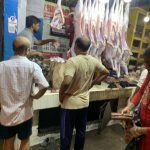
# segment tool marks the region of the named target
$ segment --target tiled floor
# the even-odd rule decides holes
[[[98,135],[96,130],[86,133],[86,138],[84,150],[123,150],[125,146],[125,143],[123,137],[123,131],[122,127],[118,124],[110,126],[109,126],[104,129],[101,133],[102,134]],[[53,144],[49,144],[46,146],[42,146],[38,145],[32,148],[32,150],[59,150],[59,141],[52,141]],[[71,150],[73,150],[73,148],[71,148]],[[73,147],[73,143],[72,146]]]

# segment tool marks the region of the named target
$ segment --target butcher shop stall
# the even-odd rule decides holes
[[[121,121],[121,110],[125,107],[145,78],[147,72],[144,67],[143,58],[143,54],[146,48],[150,46],[150,0],[4,0],[3,8],[4,14],[4,29],[0,34],[4,35],[3,44],[0,49],[1,59],[8,60],[13,54],[11,44],[14,39],[25,27],[26,21],[26,17],[32,15],[38,17],[40,20],[40,30],[34,35],[38,40],[45,39],[55,39],[55,42],[39,46],[34,45],[33,50],[42,54],[39,56],[32,56],[30,59],[40,65],[44,75],[49,83],[49,88],[43,97],[33,102],[34,114],[31,141],[31,146],[37,150],[38,148],[45,149],[49,146],[51,150],[53,150],[59,147],[59,134],[60,114],[59,89],[64,77],[65,64],[68,59],[75,56],[74,48],[75,46],[75,42],[78,37],[85,36],[89,38],[91,43],[88,54],[99,60],[110,72],[109,76],[99,85],[95,85],[90,89],[89,94],[90,105],[88,111],[87,136],[87,140],[85,146],[87,150],[99,150],[97,143],[105,147],[101,149],[123,150],[125,146],[124,137],[123,125]],[[32,88],[36,91],[37,89],[36,85]],[[16,145],[20,145],[18,140]]]

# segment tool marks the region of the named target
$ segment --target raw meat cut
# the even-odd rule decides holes
[[[51,24],[51,27],[59,30],[60,29],[61,29],[65,22],[64,16],[61,8],[61,0],[58,0],[54,14],[54,16],[52,20],[50,26]]]
[[[88,7],[87,9],[88,5],[88,0],[85,0],[83,7],[83,14],[81,24],[82,34],[86,36],[88,36],[88,29],[87,31],[88,27],[88,12],[87,14],[88,10]]]
[[[78,0],[77,4],[75,8],[74,21],[75,30],[74,39],[70,50],[69,51],[69,52],[71,56],[75,56],[74,49],[76,38],[77,38],[83,35],[81,28],[82,19],[83,15],[83,11],[82,13],[83,9],[83,0]]]

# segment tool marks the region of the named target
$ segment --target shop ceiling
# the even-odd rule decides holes
[[[150,8],[150,0],[132,0],[131,5],[133,7],[141,7]],[[71,7],[72,6],[73,8],[76,4],[78,0],[62,0],[62,4],[66,6],[70,6]],[[55,2],[56,4],[57,0],[47,0],[45,1]],[[109,0],[112,1],[114,0]]]

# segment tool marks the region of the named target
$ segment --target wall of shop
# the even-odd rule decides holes
[[[27,1],[25,0],[18,0],[18,33],[19,33],[25,28],[25,24],[26,20],[25,22],[26,18],[26,13]]]
[[[19,19],[18,26],[18,33],[20,33],[25,27],[26,20],[26,16],[33,15],[37,17],[41,20],[40,28],[39,32],[35,35],[38,39],[42,39],[43,25],[43,16],[44,4],[44,0],[26,0],[28,1],[19,0],[18,9],[18,21]]]
[[[14,53],[13,54],[12,43],[13,41],[17,35],[19,33],[25,28],[25,24],[26,16],[30,15],[34,15],[40,18],[41,22],[40,29],[38,33],[36,33],[37,40],[38,39],[43,39],[54,38],[59,40],[61,44],[60,48],[59,49],[55,49],[50,43],[39,48],[41,50],[43,50],[47,52],[58,52],[62,53],[68,50],[69,42],[68,38],[64,37],[60,37],[56,35],[57,36],[52,36],[50,32],[50,16],[46,17],[44,16],[45,14],[45,9],[46,4],[54,5],[53,10],[50,10],[53,14],[55,7],[56,4],[47,2],[43,0],[26,0],[28,1],[20,0],[5,0],[4,3],[4,36],[4,46],[5,44],[4,51],[4,59],[7,60],[11,57],[12,57]],[[12,16],[15,17],[17,21],[16,31],[14,33],[10,33],[9,31],[9,27],[8,18]],[[62,6],[63,9],[66,10],[69,8]]]
[[[34,15],[41,19],[41,25],[40,30],[37,34],[36,36],[38,39],[42,39],[43,27],[43,19],[44,1],[42,0],[37,0],[39,1],[34,0],[30,0],[26,1],[22,0],[4,0],[4,59],[7,60],[11,58],[14,55],[12,45],[13,40],[14,40],[18,33],[19,33],[25,28],[25,24],[26,16],[29,15]],[[12,26],[13,22],[11,22],[12,24],[9,23],[8,20],[12,15],[13,18],[14,16],[17,21],[16,29],[15,32],[11,31],[9,31]]]
[[[44,5],[45,1],[43,0],[37,0],[39,1],[35,0],[27,0],[26,14],[27,16],[32,15],[36,16],[37,17],[41,20],[40,27],[40,28],[39,32],[34,35],[38,38],[36,39],[42,39],[43,27],[43,19]]]

